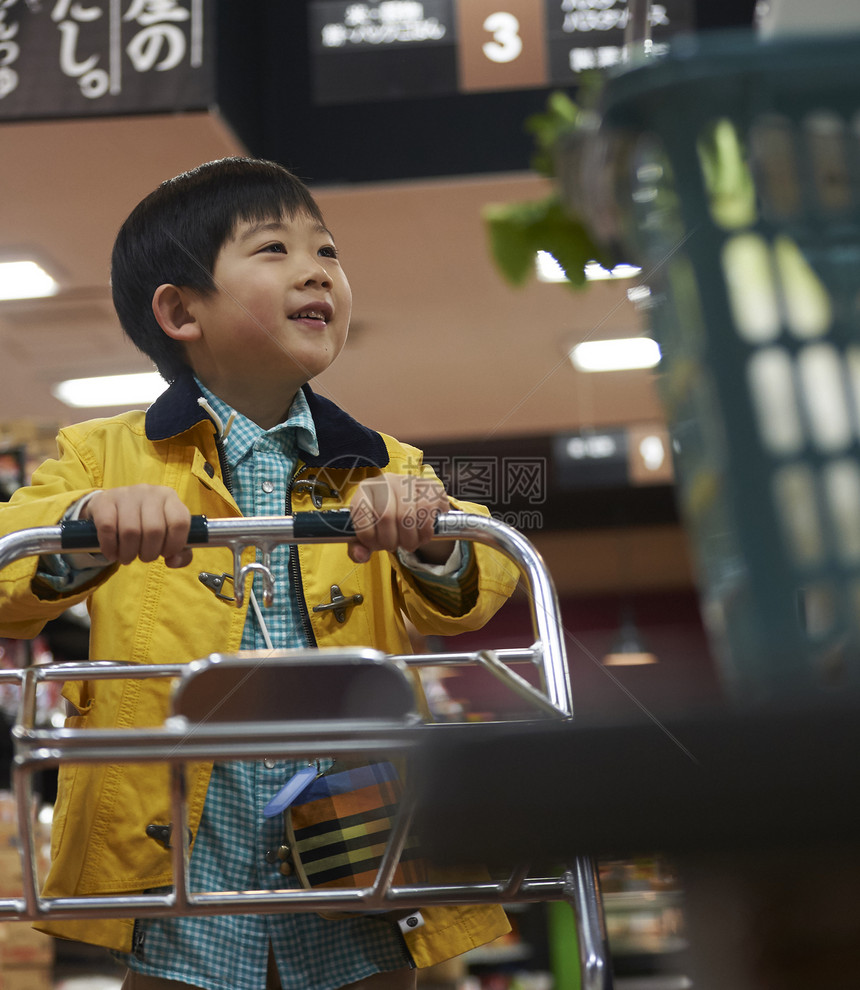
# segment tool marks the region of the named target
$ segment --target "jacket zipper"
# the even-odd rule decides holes
[[[298,547],[295,543],[289,546],[289,569],[295,597],[301,622],[310,646],[316,647],[317,643],[310,619],[305,597],[298,556]],[[294,483],[298,476],[299,472],[295,472],[290,481],[286,492],[285,515],[292,515],[292,495]]]
[[[216,433],[215,439],[222,475],[223,482],[229,493],[235,500],[235,496],[233,488],[233,483],[232,470],[227,459],[225,447],[222,439],[220,435]]]

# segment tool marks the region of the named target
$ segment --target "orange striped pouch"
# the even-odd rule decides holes
[[[362,887],[371,885],[375,878],[390,836],[402,789],[395,767],[390,762],[380,762],[319,776],[303,791],[298,801],[285,810],[286,836],[294,869],[305,887]],[[396,885],[409,885],[426,879],[424,867],[414,836],[408,835],[394,879]]]

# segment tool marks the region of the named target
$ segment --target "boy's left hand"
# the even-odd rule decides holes
[[[349,556],[357,563],[367,562],[373,551],[382,549],[391,552],[400,549],[414,552],[427,563],[445,563],[454,548],[454,541],[432,541],[435,520],[438,514],[449,510],[450,506],[442,484],[438,480],[406,475],[386,474],[360,482],[350,507],[357,540],[349,544]]]

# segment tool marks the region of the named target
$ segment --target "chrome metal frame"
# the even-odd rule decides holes
[[[194,676],[226,658],[214,657],[187,664],[132,665],[120,662],[53,664],[0,672],[0,682],[17,682],[21,688],[20,714],[13,732],[16,752],[13,770],[24,881],[23,897],[0,899],[0,921],[172,915],[318,911],[379,911],[441,904],[534,902],[565,899],[576,915],[583,983],[586,990],[610,990],[612,982],[597,871],[589,857],[575,855],[559,877],[532,877],[526,863],[501,880],[395,886],[393,878],[415,807],[415,796],[409,785],[374,884],[362,889],[223,892],[190,892],[188,886],[189,851],[185,789],[185,763],[218,759],[261,759],[275,752],[284,757],[313,758],[316,754],[386,756],[414,753],[448,724],[422,724],[413,714],[398,718],[208,723],[173,714],[160,728],[117,730],[47,729],[36,726],[36,693],[42,683],[79,679],[179,678],[186,692],[194,690]],[[32,817],[34,772],[63,762],[165,762],[170,766],[173,836],[185,838],[170,844],[175,888],[164,894],[49,898],[39,895]],[[535,643],[527,649],[389,657],[368,650],[324,651],[327,656],[358,663],[379,662],[400,669],[477,663],[536,709],[536,717],[570,721],[574,715],[560,612],[554,586],[539,554],[524,536],[502,522],[481,516],[451,512],[437,518],[436,538],[474,540],[502,551],[517,564],[527,584]],[[344,532],[324,531],[319,536],[295,535],[294,516],[208,520],[206,546],[225,546],[233,549],[235,589],[239,598],[248,570],[240,564],[243,549],[260,548],[265,569],[273,547],[286,543],[343,542]],[[25,556],[69,552],[61,527],[41,527],[0,537],[0,569]],[[310,664],[320,651],[280,651],[272,661]],[[517,663],[530,663],[538,670],[538,689],[510,667]],[[74,552],[98,549],[77,544]]]

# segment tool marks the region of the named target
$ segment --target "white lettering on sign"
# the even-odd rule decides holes
[[[383,0],[378,7],[380,19],[383,23],[389,23],[401,21],[418,21],[424,19],[424,11],[423,4],[414,0]]]
[[[562,30],[569,33],[595,31],[599,32],[625,28],[630,18],[626,0],[562,0],[562,9],[565,13]],[[670,23],[665,5],[652,3],[649,9],[649,22],[652,27],[668,27]]]
[[[122,20],[133,21],[143,26],[151,26],[163,21],[183,22],[189,20],[190,12],[178,4],[176,0],[134,0]]]
[[[566,451],[569,457],[574,460],[600,460],[615,456],[618,452],[618,445],[616,439],[609,435],[593,435],[585,437],[574,437],[568,440],[566,447]]]
[[[340,48],[359,45],[384,45],[442,40],[446,35],[446,28],[437,18],[425,16],[424,4],[415,0],[383,0],[377,5],[362,3],[349,4],[344,12],[343,21],[324,24],[321,29],[321,43],[324,48]]]
[[[82,94],[89,99],[96,99],[108,92],[111,80],[107,71],[98,67],[100,56],[94,54],[79,60],[78,49],[82,25],[89,25],[97,21],[103,16],[104,12],[100,6],[85,6],[81,3],[70,0],[59,0],[52,9],[51,18],[58,26],[61,38],[59,58],[60,68],[64,75],[76,79]]]
[[[522,53],[523,43],[519,33],[520,25],[518,20],[512,13],[500,11],[488,15],[483,24],[484,29],[493,34],[493,40],[485,43],[482,47],[484,55],[491,61],[495,63],[506,63],[514,61]]]
[[[60,34],[59,66],[63,75],[76,80],[82,95],[89,99],[98,99],[109,92],[115,95],[121,93],[124,55],[138,73],[167,71],[178,67],[188,55],[189,43],[185,30],[185,22],[191,22],[191,65],[197,67],[202,61],[202,5],[199,0],[188,0],[186,6],[179,0],[104,0],[100,3],[86,3],[81,0],[55,0],[50,15]],[[0,0],[0,68],[2,68],[3,15],[11,0]],[[134,33],[123,50],[121,24],[127,24]],[[109,39],[106,68],[101,63],[105,33]],[[3,91],[3,79],[0,75],[0,95]]]
[[[575,73],[596,69],[608,68],[622,63],[625,58],[625,49],[621,46],[600,46],[593,48],[577,47],[570,50],[569,55],[569,67]],[[664,55],[668,49],[668,45],[653,43],[651,50],[653,57]]]
[[[122,20],[129,22],[135,22],[143,28],[134,36],[126,47],[126,52],[133,66],[138,72],[157,71],[168,71],[181,63],[186,53],[186,35],[176,22],[188,21],[190,13],[175,0],[134,0]]]
[[[21,53],[21,48],[15,39],[18,33],[18,24],[6,21],[6,13],[16,5],[17,0],[0,0],[0,101],[18,88],[18,72],[12,68]]]

